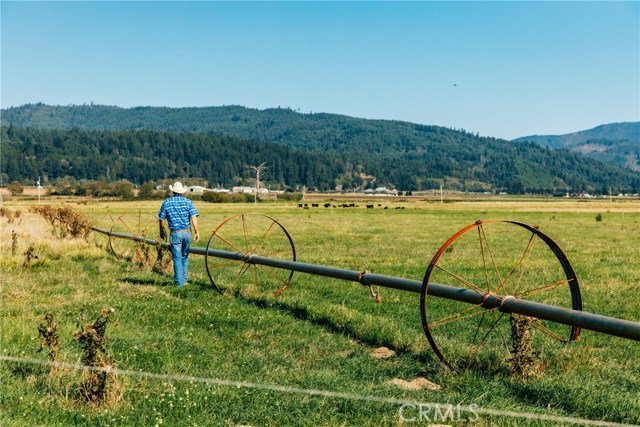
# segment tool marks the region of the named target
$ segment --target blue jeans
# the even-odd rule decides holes
[[[173,260],[174,278],[175,284],[178,286],[184,286],[187,282],[188,258],[191,239],[191,232],[171,232],[170,235],[171,251]]]

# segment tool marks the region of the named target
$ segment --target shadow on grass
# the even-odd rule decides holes
[[[150,279],[145,279],[130,277],[125,277],[120,280],[121,283],[134,285],[141,286],[151,286],[166,287],[173,286],[172,280],[166,279],[162,280]]]
[[[261,309],[275,309],[283,313],[288,314],[298,320],[309,322],[314,325],[319,326],[335,334],[341,334],[349,338],[371,347],[377,348],[383,346],[395,351],[398,356],[406,356],[418,361],[423,364],[426,372],[437,372],[442,368],[442,364],[435,354],[429,350],[417,353],[404,346],[397,346],[391,338],[357,330],[357,326],[349,322],[337,322],[329,316],[312,312],[306,307],[289,303],[279,300],[275,301],[264,297],[249,296],[236,293],[235,297],[238,300],[255,306]]]
[[[575,393],[572,393],[572,387],[556,383],[552,384],[554,385],[534,382],[521,382],[511,381],[506,384],[512,396],[531,406],[546,409],[552,404],[554,411],[562,410],[567,414],[574,415],[579,414],[580,416],[596,420],[602,420],[606,419],[610,422],[633,422],[638,419],[628,418],[629,414],[617,413],[611,409],[615,406],[606,404],[611,402],[599,402],[599,405],[590,407],[575,399]]]
[[[150,278],[129,277],[125,277],[120,280],[120,283],[141,286],[153,286],[167,288],[174,288],[179,289],[174,283],[172,278],[164,277],[158,279]],[[219,294],[211,285],[209,281],[189,281],[189,284],[182,290],[194,289],[201,291],[212,291],[216,294]]]

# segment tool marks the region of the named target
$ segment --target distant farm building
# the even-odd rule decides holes
[[[232,192],[235,193],[244,193],[255,194],[256,190],[256,188],[254,187],[238,186],[232,188]],[[265,194],[269,193],[269,190],[265,188],[260,188],[258,192],[261,194]]]
[[[202,186],[188,186],[187,189],[188,193],[195,194],[202,194],[206,191],[211,191],[206,188]]]
[[[382,195],[397,196],[398,194],[398,190],[394,189],[389,189],[385,187],[379,187],[375,189],[368,189],[364,191],[365,194],[370,195]]]

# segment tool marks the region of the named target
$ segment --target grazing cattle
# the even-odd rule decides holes
[[[302,208],[303,206],[300,202],[297,206],[298,208]]]
[[[366,208],[369,209],[373,209],[374,207],[374,205],[366,205]]]
[[[319,204],[315,203],[314,202],[311,206],[315,208],[319,207]]]
[[[384,208],[385,210],[389,208],[387,207],[386,205]]]
[[[324,206],[324,208],[328,208],[332,205],[330,203],[326,203],[322,206]]]

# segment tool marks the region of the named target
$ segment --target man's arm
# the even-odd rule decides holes
[[[199,234],[198,221],[198,217],[199,216],[195,215],[191,217],[192,225],[193,223],[194,233],[194,239],[197,243],[198,242],[200,237]]]
[[[159,235],[161,240],[166,240],[166,230],[164,226],[164,220],[166,220],[166,205],[164,201],[163,202],[158,213],[159,225]]]

